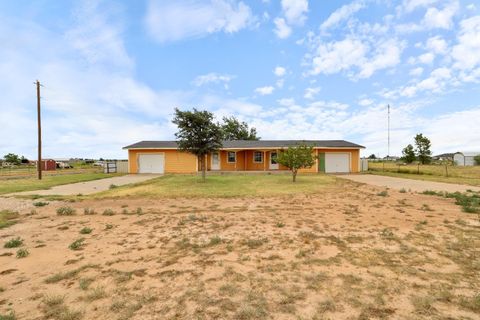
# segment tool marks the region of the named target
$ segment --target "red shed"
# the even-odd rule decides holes
[[[42,159],[41,163],[43,172],[44,171],[51,171],[56,170],[56,161],[52,159]]]

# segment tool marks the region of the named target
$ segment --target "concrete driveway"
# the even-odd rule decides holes
[[[464,192],[468,190],[480,191],[480,187],[477,187],[466,185],[455,184],[409,179],[369,174],[351,174],[349,175],[339,175],[336,177],[346,179],[361,183],[369,184],[381,187],[386,187],[399,190],[404,189],[418,192],[422,192],[427,190],[453,192]]]
[[[146,181],[161,176],[157,174],[135,174],[102,179],[84,182],[56,186],[46,190],[38,190],[22,192],[7,195],[5,196],[16,195],[74,195],[81,194],[86,195],[108,190],[112,184],[118,186]]]

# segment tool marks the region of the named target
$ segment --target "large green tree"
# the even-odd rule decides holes
[[[403,155],[402,159],[407,163],[409,164],[415,161],[416,159],[415,151],[413,146],[410,144],[408,144],[402,151],[402,155]]]
[[[415,143],[416,149],[415,149],[417,157],[421,164],[427,164],[431,162],[431,155],[432,153],[430,149],[431,148],[431,144],[430,140],[421,133],[416,135],[414,139]]]
[[[236,117],[230,116],[232,117],[224,117],[222,127],[221,125],[224,140],[258,140],[261,138],[257,136],[256,128],[250,128],[246,122],[242,122],[235,118]]]
[[[313,147],[302,144],[296,146],[290,147],[285,150],[281,150],[278,154],[277,161],[280,164],[285,166],[291,170],[292,174],[292,178],[293,182],[296,182],[296,178],[299,169],[304,168],[311,168],[315,164],[317,157],[313,153]]]
[[[4,156],[4,160],[9,163],[16,164],[18,164],[17,165],[21,163],[21,160],[19,156],[13,153],[9,153]]]
[[[202,180],[205,181],[206,173],[206,166],[205,159],[206,155],[221,148],[223,135],[221,128],[218,124],[214,122],[214,118],[213,114],[207,111],[200,111],[194,108],[193,111],[182,111],[177,108],[176,107],[174,119],[171,121],[178,126],[178,131],[175,135],[179,149],[196,155],[200,163],[202,172]]]

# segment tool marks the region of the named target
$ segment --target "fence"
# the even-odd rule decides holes
[[[128,161],[122,160],[116,160],[118,161],[113,161],[105,162],[104,165],[104,173],[128,173]]]

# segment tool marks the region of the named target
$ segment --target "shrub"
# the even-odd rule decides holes
[[[57,215],[64,216],[70,216],[75,214],[76,212],[76,210],[70,207],[66,206],[61,206],[63,207],[60,207],[56,210],[57,214]]]
[[[15,313],[12,311],[11,311],[7,314],[0,314],[0,320],[15,320],[17,319]]]
[[[86,240],[83,238],[81,238],[76,240],[69,245],[69,248],[72,250],[82,250],[85,244],[84,241]]]
[[[49,202],[44,202],[40,201],[38,202],[34,202],[33,205],[37,207],[41,207],[45,206],[49,204]]]
[[[14,248],[19,247],[23,245],[24,240],[19,237],[11,239],[4,244],[4,248]]]
[[[87,215],[95,215],[96,213],[94,209],[88,208],[84,208],[84,214]]]
[[[28,256],[29,255],[29,251],[26,249],[22,249],[24,248],[17,250],[16,257],[19,258],[24,258]]]
[[[107,209],[103,211],[102,215],[108,216],[112,216],[116,213],[111,209]]]
[[[118,188],[118,186],[114,184],[111,184],[109,187],[109,189],[113,189]]]
[[[90,234],[93,230],[94,229],[87,227],[85,227],[80,230],[80,234]]]
[[[380,196],[384,197],[388,196],[388,192],[385,190],[383,191],[382,191],[378,193],[377,192],[377,196]]]
[[[0,213],[0,229],[8,227],[16,223],[16,222],[14,219],[18,218],[19,216],[18,212],[9,210],[1,210]]]

